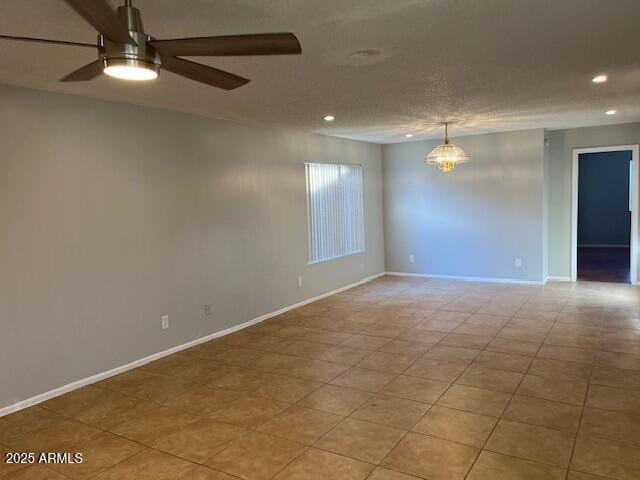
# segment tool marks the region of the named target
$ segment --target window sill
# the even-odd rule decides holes
[[[361,250],[352,252],[342,255],[334,257],[319,260],[313,261],[309,261],[308,260],[307,265],[315,265],[347,257],[360,254],[365,252],[365,248]]]

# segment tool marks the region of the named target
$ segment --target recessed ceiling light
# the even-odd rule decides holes
[[[327,115],[323,117],[326,122],[331,122],[335,120],[335,117],[332,115]]]
[[[405,134],[405,137],[408,138],[414,137],[413,136],[413,134],[412,134],[408,133],[410,134]]]
[[[608,76],[605,74],[600,74],[594,77],[593,76],[592,82],[595,83],[603,83],[607,81],[608,80]]]
[[[609,110],[605,112],[607,116],[608,115],[614,115],[618,112],[614,109],[610,110]]]

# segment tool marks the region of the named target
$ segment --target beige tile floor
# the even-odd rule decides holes
[[[19,466],[0,464],[0,479],[98,479],[297,480],[301,479],[444,480],[640,479],[640,289],[631,286],[591,283],[552,283],[543,287],[469,283],[454,281],[384,277],[261,323],[0,419],[0,451],[64,451],[84,453],[83,464]]]

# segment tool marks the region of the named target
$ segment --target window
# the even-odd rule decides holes
[[[309,233],[309,263],[316,263],[364,251],[362,167],[358,165],[346,165],[305,163]]]

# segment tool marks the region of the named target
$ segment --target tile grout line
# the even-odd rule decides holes
[[[589,396],[589,392],[591,388],[591,382],[593,375],[594,366],[597,359],[597,349],[591,365],[591,368],[589,378],[587,385],[587,389],[584,397],[583,404],[574,439],[574,443],[571,452],[569,460],[569,467],[566,478],[567,480],[572,465],[576,447],[583,419]],[[598,336],[598,349],[599,349],[601,333],[602,333],[602,325],[604,322],[604,307],[603,309],[602,316]],[[608,301],[608,295],[607,297],[607,303]]]
[[[305,446],[305,448],[301,454],[296,457],[296,459],[294,459],[289,462],[284,466],[274,475],[270,478],[273,478],[285,469],[295,461],[300,456],[310,448],[316,448],[320,450],[327,451],[321,448],[316,447],[315,445],[323,438],[328,435],[333,431],[348,418],[351,418],[351,415],[359,408],[368,400],[364,400],[360,405],[360,406],[355,409],[348,415],[343,417],[342,420],[337,423],[324,434],[319,437],[314,443],[313,445],[309,446]],[[337,375],[330,380],[330,382],[334,380],[348,370],[355,367],[355,365],[352,365],[341,373]],[[310,392],[310,393],[298,402],[297,403],[305,399],[313,393],[314,392]],[[376,469],[377,465],[373,464],[371,464],[375,466],[373,466],[371,473]],[[378,389],[378,392],[372,394],[369,398],[370,398],[374,395],[376,395],[379,391]],[[328,382],[323,385],[330,385],[332,384]],[[385,386],[389,383],[394,380],[391,380],[385,384]],[[341,455],[347,458],[352,458],[345,455]],[[361,461],[363,460],[357,459],[352,459],[355,460]],[[330,453],[334,454],[336,453],[332,452],[328,451]],[[352,338],[355,334],[350,337],[348,338]],[[368,478],[371,474],[370,474],[366,477]],[[347,387],[341,387],[344,388],[349,388]],[[390,341],[386,343],[388,343],[392,340],[388,340]],[[396,377],[400,375],[396,375],[395,379]],[[366,463],[370,463],[368,462],[363,462]],[[338,454],[336,455],[340,455],[342,454]],[[384,388],[384,385],[383,387],[380,388]],[[394,447],[392,448],[395,448],[395,444]],[[342,341],[341,344],[343,343]],[[378,347],[381,348],[383,347]],[[376,351],[378,350],[373,350]]]
[[[380,463],[381,465],[386,460],[394,449],[411,433],[418,433],[413,431],[416,425],[425,418],[434,406],[437,406],[438,401],[450,390],[452,386],[456,384],[455,382],[469,369],[473,362],[481,353],[478,353],[474,358],[474,359],[470,361],[463,371],[460,372],[453,381],[449,383],[449,385],[438,397],[432,404],[422,417],[409,429],[389,452],[388,452]],[[446,336],[442,339],[434,344],[434,347],[438,345],[445,339],[456,330],[455,329],[450,332],[448,332]],[[470,467],[467,473],[470,472],[478,458],[482,450],[480,450],[476,456],[476,458]],[[470,314],[456,329],[463,324],[478,311]],[[503,327],[493,336],[491,341],[493,341],[504,327]],[[480,349],[482,353],[485,349]],[[495,299],[494,295],[491,299]],[[420,358],[424,358],[424,355],[420,357]],[[433,438],[440,438],[436,437],[430,436]],[[463,347],[456,347],[459,348],[465,348]],[[467,311],[462,313],[468,313]],[[446,440],[445,438],[440,440]],[[430,348],[427,352],[431,350]],[[441,310],[436,310],[439,311]],[[466,473],[465,476],[466,478]]]
[[[411,429],[407,430],[394,445],[378,464],[378,466],[384,463],[384,461],[388,456],[402,441],[410,433],[412,433],[412,429],[414,428],[416,424],[420,422],[442,396],[446,393],[453,383],[450,383],[449,387],[446,388],[430,406],[423,416],[417,421],[415,423]],[[424,354],[414,360],[411,365],[407,366],[403,372],[396,374],[394,378],[392,379],[374,393],[368,398],[371,398],[376,395],[379,395],[381,390],[391,383],[401,375],[416,362],[420,359],[423,358]],[[315,443],[316,443],[329,434],[335,429],[347,418],[352,418],[353,413],[359,409],[367,400],[366,400],[359,407],[355,409],[346,417],[318,439]],[[410,329],[415,327],[417,323],[412,327],[410,327],[404,330],[405,332]],[[383,345],[374,351],[378,351],[385,346]],[[429,316],[430,315],[426,315],[421,321]],[[456,379],[460,376],[464,372],[461,372]],[[440,341],[435,343],[434,346],[438,344],[442,339]],[[450,331],[443,339],[451,333]],[[428,351],[434,347],[430,347],[427,351]],[[313,448],[318,448],[314,444]],[[373,471],[372,469],[372,474],[375,469],[375,466]],[[468,315],[470,316],[466,318],[468,318],[472,315]],[[388,343],[393,340],[390,340]],[[393,337],[396,338],[398,337]]]
[[[466,479],[472,471],[483,451],[492,451],[490,450],[484,450],[497,427],[502,420],[506,411],[507,411],[521,384],[523,382],[535,359],[537,354],[543,346],[546,339],[556,322],[556,318],[553,322],[547,331],[535,354],[532,356],[526,371],[523,374],[518,384],[512,393],[510,398],[494,425],[491,431],[485,440],[480,450],[480,454],[476,458],[465,475]],[[497,335],[506,327],[506,323]],[[515,314],[510,318],[516,318]],[[523,459],[513,456],[516,458]]]

